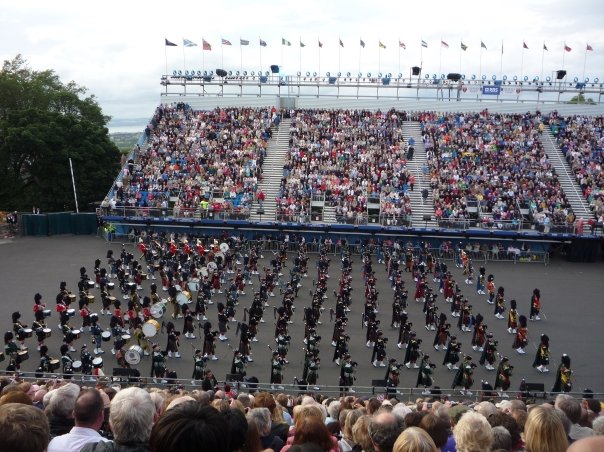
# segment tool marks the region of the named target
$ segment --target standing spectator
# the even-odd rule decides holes
[[[73,383],[69,383],[51,391],[47,396],[49,399],[46,408],[50,429],[51,436],[57,436],[69,433],[74,425],[73,412],[76,400],[79,396],[80,390],[79,386]]]
[[[336,452],[340,451],[337,440],[335,437],[330,434],[325,424],[318,419],[313,417],[304,418],[297,426],[292,445],[301,445],[311,444],[319,446],[323,451]],[[281,450],[285,452],[292,446],[287,445]]]
[[[82,448],[81,452],[149,452],[148,443],[156,411],[155,406],[149,394],[141,388],[131,387],[119,391],[112,400],[110,407],[109,424],[114,435],[113,441],[88,444]]]
[[[280,452],[285,442],[278,436],[271,434],[271,417],[269,409],[263,407],[261,408],[255,408],[249,411],[248,418],[252,418],[255,422],[258,428],[261,444],[263,448],[271,448],[275,452]]]
[[[525,447],[526,452],[565,452],[568,446],[568,440],[560,417],[550,408],[542,406],[536,406],[529,412],[524,431]]]
[[[378,452],[391,452],[395,442],[402,431],[403,431],[404,425],[398,418],[390,413],[380,413],[373,417],[370,422],[368,431],[375,451]]]
[[[491,451],[493,440],[493,433],[491,427],[483,415],[469,411],[464,414],[454,428],[453,432],[455,440],[456,448],[457,452],[487,452]]]
[[[556,397],[555,404],[555,408],[559,409],[566,414],[572,424],[569,436],[573,441],[589,436],[593,436],[593,430],[588,427],[583,427],[578,424],[581,418],[582,410],[580,402],[571,396],[566,394],[560,394]]]
[[[43,411],[30,405],[26,405],[17,403],[10,403],[0,406],[0,450],[14,452],[44,452],[49,442],[50,434],[48,421]]]
[[[107,441],[98,432],[104,421],[104,402],[99,392],[95,389],[88,389],[80,392],[74,407],[73,414],[75,421],[75,426],[71,429],[69,433],[55,437],[50,443],[48,447],[48,452],[79,452],[83,446],[89,443],[103,441]]]
[[[429,434],[420,428],[416,427],[409,427],[402,432],[397,439],[394,445],[393,452],[438,452],[438,449]]]

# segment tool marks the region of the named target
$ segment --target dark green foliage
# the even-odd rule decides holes
[[[45,212],[69,210],[75,210],[75,206],[68,159],[72,159],[80,209],[85,211],[89,203],[103,199],[119,170],[120,155],[118,148],[110,141],[106,125],[109,119],[104,115],[93,96],[84,97],[86,90],[72,82],[64,85],[51,70],[38,72],[29,69],[20,55],[13,60],[5,61],[0,74],[0,181],[0,210],[18,210],[29,211],[33,205]]]

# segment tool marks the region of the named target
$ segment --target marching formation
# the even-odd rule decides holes
[[[243,237],[199,238],[175,235],[142,233],[137,237],[139,256],[123,247],[119,256],[108,250],[106,267],[97,258],[90,277],[85,267],[81,267],[76,291],[72,292],[65,281],[60,282],[53,310],[46,304],[41,294],[35,294],[31,328],[17,311],[12,314],[12,331],[6,331],[3,359],[8,361],[7,371],[19,371],[23,361],[29,359],[29,339],[34,337],[40,361],[34,374],[38,377],[61,372],[67,379],[78,373],[90,380],[103,375],[103,355],[110,350],[119,368],[129,369],[130,377],[148,376],[155,382],[171,382],[179,377],[169,363],[189,354],[193,361],[192,384],[214,378],[206,363],[218,360],[216,344],[224,341],[232,353],[229,381],[244,381],[248,367],[254,363],[253,350],[259,344],[258,329],[266,329],[267,311],[274,319],[274,342],[270,341],[270,388],[282,388],[292,340],[289,329],[300,302],[308,301],[299,314],[304,322],[302,374],[293,382],[301,388],[319,390],[321,337],[316,330],[328,317],[333,326],[331,345],[334,349],[332,363],[340,368],[338,384],[343,394],[353,392],[359,363],[352,358],[349,348],[350,337],[363,331],[366,348],[371,350],[369,365],[386,370],[382,385],[395,393],[402,372],[417,371],[416,385],[428,395],[436,384],[434,372],[440,360],[425,353],[426,333],[418,334],[419,327],[434,335],[431,345],[442,357],[442,365],[452,373],[452,387],[469,396],[474,383],[473,374],[478,365],[494,374],[493,384],[483,380],[482,390],[495,390],[502,397],[509,388],[514,367],[510,358],[498,352],[499,342],[487,325],[488,305],[494,305],[493,322],[506,321],[511,344],[521,360],[529,340],[528,323],[541,321],[541,296],[538,288],[530,296],[529,317],[519,314],[516,300],[506,300],[504,286],[495,284],[495,276],[481,266],[475,276],[472,260],[460,246],[455,251],[455,264],[463,273],[466,288],[486,297],[482,306],[473,308],[443,259],[434,255],[426,243],[420,247],[365,244],[360,250],[360,269],[353,268],[354,257],[345,240],[341,241],[339,278],[331,300],[327,283],[333,275],[331,242],[319,243],[315,277],[307,298],[299,293],[309,273],[308,245],[303,238],[292,243],[285,239],[270,251],[269,266],[262,266],[264,243],[248,241]],[[384,266],[392,298],[389,332],[382,322],[390,295],[379,295],[374,259]],[[553,391],[571,391],[573,376],[569,356],[562,355]],[[541,373],[550,372],[549,336],[541,334],[532,366]],[[352,304],[361,297],[353,297],[352,280],[357,273],[363,278],[363,305],[360,325],[349,321]],[[54,324],[51,311],[57,312],[62,344],[55,355],[44,342],[52,336]],[[420,309],[424,325],[412,325],[408,311]],[[240,308],[240,296],[253,291],[250,305]],[[396,346],[388,350],[388,333],[398,332]],[[100,313],[94,312],[96,288],[100,294]],[[149,373],[141,372],[137,366],[144,361],[150,362]],[[191,343],[191,350],[180,350],[183,336]],[[210,320],[209,306],[216,304],[216,317]],[[149,294],[144,293],[142,282],[150,279]],[[415,286],[410,303],[406,283]],[[160,331],[166,337],[165,345],[158,342]],[[83,342],[88,334],[90,346]]]

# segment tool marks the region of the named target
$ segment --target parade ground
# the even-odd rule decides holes
[[[547,392],[551,389],[562,353],[569,354],[574,374],[574,391],[579,392],[587,388],[604,393],[604,351],[600,334],[604,317],[604,263],[571,263],[555,255],[547,265],[532,263],[486,262],[486,274],[494,274],[496,286],[504,286],[507,309],[512,298],[517,300],[519,314],[528,316],[532,289],[540,288],[542,305],[541,320],[528,322],[529,340],[525,355],[520,355],[512,348],[513,336],[507,333],[507,320],[495,319],[492,305],[486,303],[486,296],[477,294],[474,285],[466,285],[460,269],[448,262],[449,269],[472,305],[474,315],[481,313],[499,345],[498,353],[509,358],[514,367],[510,392],[517,390],[522,378],[531,383],[543,383]],[[92,277],[94,262],[98,257],[107,268],[107,249],[119,255],[122,242],[107,243],[103,238],[91,236],[54,236],[45,238],[27,237],[1,241],[0,247],[0,271],[3,292],[0,307],[0,322],[4,331],[12,330],[11,313],[20,310],[22,323],[32,325],[34,296],[38,291],[53,315],[46,320],[53,333],[47,341],[52,358],[60,358],[59,348],[62,342],[58,316],[54,308],[60,282],[66,280],[68,289],[76,293],[80,267],[84,266]],[[357,362],[356,383],[359,387],[370,387],[373,380],[385,378],[386,369],[371,365],[371,349],[366,347],[365,330],[362,325],[364,291],[360,255],[353,257],[353,300],[345,332],[351,337],[349,349],[353,360]],[[303,308],[310,305],[309,291],[316,276],[315,261],[317,254],[310,254],[308,277],[303,279],[289,333],[292,339],[288,355],[289,364],[285,366],[283,383],[293,383],[294,377],[301,378],[304,355],[304,331]],[[339,367],[332,361],[334,350],[331,344],[333,327],[328,310],[336,305],[334,294],[340,274],[340,255],[332,255],[328,295],[318,332],[322,339],[319,346],[321,362],[318,385],[338,385]],[[432,344],[436,332],[425,330],[421,304],[414,301],[415,284],[408,272],[402,276],[409,291],[408,315],[414,330],[423,341],[421,349],[436,365],[434,382],[448,394],[456,392],[451,390],[454,373],[442,365],[444,350],[436,351]],[[275,326],[273,307],[282,305],[277,289],[259,327],[258,342],[253,343],[253,361],[246,369],[247,377],[256,376],[260,382],[268,382],[271,367],[269,346],[275,348],[274,332]],[[387,355],[403,363],[405,350],[397,348],[398,329],[391,328],[392,292],[384,266],[373,259],[377,279],[380,327],[388,339]],[[203,333],[197,329],[195,339],[180,338],[180,358],[167,359],[167,368],[176,371],[179,378],[190,380],[193,368],[193,349],[203,347]],[[230,371],[233,351],[239,344],[235,322],[230,324],[229,341],[217,342],[216,353],[219,361],[208,361],[207,365],[221,382]],[[440,293],[437,299],[438,312],[446,312],[452,331],[462,343],[462,353],[470,355],[477,364],[481,354],[470,347],[471,334],[457,329],[457,318],[450,317],[450,307]],[[549,335],[551,356],[550,373],[539,373],[532,365],[541,333]],[[34,372],[39,362],[35,336],[25,341],[29,349],[29,359],[22,364],[21,371]],[[257,277],[240,298],[236,318],[243,322],[244,308],[250,306],[254,291],[259,289]],[[402,367],[399,387],[415,387],[418,370]],[[479,389],[481,379],[494,384],[496,374],[479,365],[475,370],[474,389]],[[117,364],[110,351],[112,341],[104,344],[104,372],[109,375]],[[216,294],[207,314],[213,328],[217,329],[217,302],[224,301],[225,294]],[[79,359],[80,348],[85,342],[92,353],[91,334],[85,331],[75,345],[74,359]],[[151,357],[144,357],[137,367],[143,377],[150,377]],[[90,290],[97,300],[90,306],[93,313],[101,310],[99,288]],[[159,333],[150,340],[166,348],[166,335]],[[149,295],[150,280],[146,280],[139,295]],[[108,328],[110,316],[100,316],[101,327]],[[73,326],[81,327],[81,317],[75,316],[71,322]],[[267,266],[272,254],[266,251],[262,263]],[[438,286],[430,277],[427,282],[438,293]],[[176,329],[182,330],[183,319],[176,319]],[[128,243],[137,259],[141,253]],[[171,321],[169,309],[161,320]],[[0,366],[3,371],[8,363],[6,359]],[[161,282],[157,280],[158,292],[162,292]],[[167,299],[167,291],[159,295]],[[288,277],[288,267],[283,273]]]

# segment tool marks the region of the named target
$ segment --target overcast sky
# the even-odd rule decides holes
[[[265,0],[197,2],[113,1],[98,2],[25,0],[20,2],[0,0],[0,55],[3,61],[21,53],[34,70],[53,69],[64,82],[75,81],[97,97],[104,112],[118,122],[133,120],[138,131],[160,101],[160,77],[166,71],[187,69],[208,70],[218,68],[260,70],[259,37],[269,44],[262,49],[262,66],[265,71],[271,63],[281,65],[284,72],[294,74],[299,70],[314,72],[360,72],[409,73],[409,68],[423,62],[424,74],[460,72],[469,76],[481,72],[490,78],[495,74],[539,76],[547,76],[564,65],[569,77],[582,77],[585,62],[585,77],[604,79],[604,7],[601,0],[539,0],[496,2],[400,1],[393,2],[308,0],[301,2],[282,2]],[[197,43],[198,47],[182,48],[183,37]],[[211,43],[212,51],[201,52],[202,38]],[[166,48],[163,40],[167,38],[179,46]],[[291,48],[280,45],[282,37],[291,42]],[[239,39],[250,40],[250,46],[240,47]],[[221,38],[229,40],[233,46],[220,46]],[[460,51],[461,41],[469,48],[464,52]],[[573,50],[564,53],[564,43]],[[595,50],[586,53],[587,43]],[[441,46],[441,40],[449,44],[448,49]],[[406,50],[399,47],[399,40],[406,45]],[[421,39],[429,45],[422,50]],[[319,53],[319,39],[324,46]],[[380,50],[379,41],[387,47]],[[359,46],[362,38],[366,48]],[[339,38],[345,46],[339,48]],[[487,48],[481,50],[481,40]],[[529,48],[523,51],[523,41]]]

